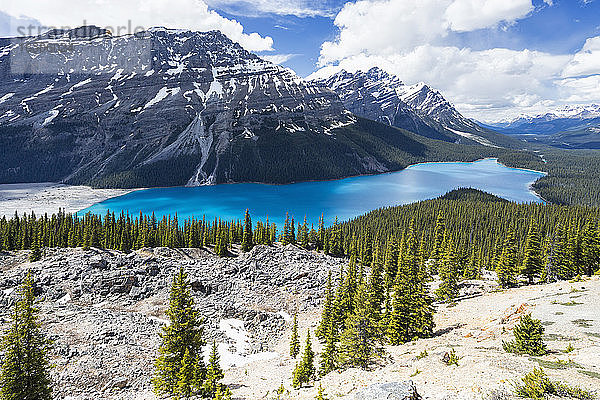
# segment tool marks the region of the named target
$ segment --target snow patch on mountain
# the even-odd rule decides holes
[[[7,101],[17,93],[8,93],[1,97],[0,98],[0,104],[1,104]]]
[[[500,147],[495,145],[490,141],[480,136],[471,133],[458,131],[451,128],[446,128],[458,135],[469,139],[479,143],[485,146],[497,148],[501,148]]]
[[[168,97],[169,96],[173,96],[177,94],[182,90],[178,87],[170,89],[166,87],[162,87],[158,92],[153,99],[148,102],[143,108],[143,110],[145,110],[157,104]]]

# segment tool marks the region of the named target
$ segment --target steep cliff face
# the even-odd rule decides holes
[[[237,162],[241,151],[254,153],[263,142],[284,141],[291,135],[330,137],[333,129],[353,124],[355,120],[333,92],[302,80],[291,71],[263,60],[248,52],[218,32],[203,33],[155,28],[135,35],[114,37],[107,31],[92,26],[68,31],[54,30],[41,36],[0,42],[0,123],[1,137],[0,180],[5,182],[55,180],[117,186],[188,184],[193,185],[231,181],[241,177],[254,178]]]
[[[463,116],[440,92],[433,89],[424,83],[420,83],[413,85],[407,85],[396,76],[375,67],[366,72],[360,71],[353,73],[341,71],[328,78],[314,81],[320,86],[329,88],[339,95],[346,108],[357,115],[410,131],[426,137],[445,141],[490,146],[501,146],[510,145],[511,141],[499,134],[483,128],[471,120]]]

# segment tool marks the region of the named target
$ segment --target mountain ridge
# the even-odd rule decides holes
[[[142,187],[194,185],[240,182],[288,183],[307,180],[328,179],[398,170],[414,162],[456,159],[474,159],[495,154],[482,146],[454,146],[358,118],[348,111],[335,92],[314,83],[303,80],[290,70],[266,61],[244,49],[217,31],[203,32],[155,28],[131,35],[113,37],[110,32],[95,26],[70,30],[54,30],[43,35],[0,42],[0,178],[3,183],[54,181],[103,187]]]
[[[342,70],[326,78],[319,77],[313,81],[336,92],[348,110],[357,115],[403,129],[412,131],[426,137],[451,142],[483,145],[491,147],[516,147],[515,142],[479,125],[461,114],[441,93],[423,82],[412,85],[405,84],[400,78],[377,67],[373,67],[367,71],[360,70],[353,73]]]

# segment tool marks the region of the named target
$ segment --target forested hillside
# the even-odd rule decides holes
[[[533,186],[534,190],[545,200],[554,204],[596,206],[600,205],[600,163],[600,152],[595,150],[562,150],[545,147],[537,147],[536,151],[507,152],[499,157],[499,161],[508,166],[532,169],[547,172],[547,176],[540,178]]]
[[[243,220],[231,221],[196,219],[180,221],[175,217],[158,220],[155,216],[107,213],[104,218],[90,214],[82,217],[60,213],[51,217],[16,216],[9,220],[0,219],[0,250],[33,249],[38,253],[41,247],[98,247],[125,251],[147,247],[184,247],[209,248],[222,257],[229,255],[237,243],[245,252],[257,244],[271,245],[278,241],[284,244],[294,243],[304,248],[319,250],[334,256],[356,256],[369,266],[376,248],[380,255],[400,253],[410,232],[418,232],[417,236],[411,235],[423,259],[442,259],[444,255],[451,256],[457,270],[464,276],[477,277],[482,269],[496,269],[509,261],[511,274],[516,278],[521,272],[520,267],[529,251],[527,247],[533,239],[536,249],[536,279],[570,278],[579,274],[592,274],[600,265],[600,209],[578,206],[511,203],[491,195],[470,189],[460,189],[438,199],[376,210],[350,221],[325,227],[322,220],[316,228],[287,215],[284,227],[278,227],[268,221],[253,223],[248,212]]]

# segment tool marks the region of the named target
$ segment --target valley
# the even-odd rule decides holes
[[[600,39],[597,35],[596,2],[582,1],[562,19],[566,2],[439,1],[427,2],[396,0],[265,2],[212,0],[131,2],[63,2],[0,5],[0,400],[382,400],[596,400],[600,399],[600,108],[598,98]],[[110,27],[117,15],[127,18],[128,29]],[[565,35],[573,20],[582,28]],[[83,16],[84,26],[69,26]]]

